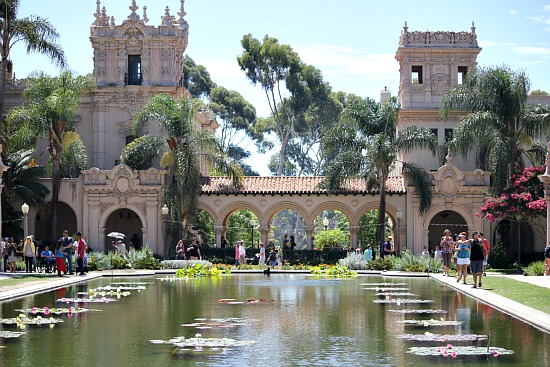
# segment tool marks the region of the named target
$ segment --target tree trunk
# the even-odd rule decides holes
[[[2,53],[2,57],[0,71],[0,117],[1,121],[0,130],[0,144],[3,142],[2,138],[4,118],[4,109],[5,89],[6,79],[7,65],[8,63],[6,51],[3,46]]]
[[[380,194],[378,213],[376,233],[376,237],[379,241],[379,245],[382,246],[385,241],[385,222],[386,200],[386,183],[387,175],[383,174],[379,183],[379,196]]]
[[[52,155],[52,189],[51,212],[52,217],[51,220],[51,238],[52,242],[59,234],[57,230],[58,222],[58,207],[59,195],[61,179],[61,167],[60,169],[61,161],[61,147],[58,147],[54,144],[52,144],[54,151]]]

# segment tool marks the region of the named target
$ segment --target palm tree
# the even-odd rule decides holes
[[[58,77],[51,78],[43,73],[32,74],[28,87],[23,93],[24,104],[13,109],[8,116],[8,125],[20,127],[11,139],[23,146],[34,146],[38,138],[46,139],[47,143],[52,165],[52,238],[56,237],[57,219],[57,211],[59,192],[63,173],[61,165],[64,149],[79,138],[72,131],[76,115],[79,109],[80,101],[85,91],[89,90],[94,84],[92,76],[74,76],[70,71],[65,71]]]
[[[46,197],[49,193],[48,188],[41,183],[38,179],[46,176],[46,169],[42,166],[36,165],[33,158],[34,150],[18,150],[7,155],[6,162],[9,168],[3,175],[2,181],[4,186],[4,195],[2,195],[2,207],[3,229],[2,233],[20,234],[19,221],[21,217],[21,213],[19,209],[15,208],[12,204],[25,202],[31,206],[38,206],[43,205]]]
[[[415,187],[420,197],[419,213],[423,214],[431,206],[432,190],[432,184],[428,174],[421,166],[411,162],[398,162],[398,152],[406,153],[414,149],[429,149],[435,154],[437,147],[437,139],[429,129],[412,125],[400,130],[397,129],[397,118],[399,110],[397,99],[393,97],[382,105],[369,98],[352,101],[343,112],[342,117],[338,124],[327,132],[323,140],[323,146],[325,154],[333,156],[326,168],[325,187],[331,191],[341,187],[346,178],[354,177],[364,179],[368,190],[378,189],[380,196],[377,223],[376,237],[381,245],[384,240],[384,227],[386,211],[386,182],[393,166],[397,163],[402,164],[402,171],[411,185]]]
[[[476,155],[476,164],[480,169],[492,171],[492,189],[496,194],[509,185],[513,173],[518,165],[522,167],[524,162],[539,166],[544,160],[546,147],[538,142],[537,138],[544,137],[550,133],[550,107],[531,104],[527,101],[530,85],[530,81],[524,72],[513,72],[506,66],[492,68],[478,68],[468,73],[463,85],[449,90],[444,94],[441,104],[441,111],[446,118],[452,110],[467,111],[466,115],[462,117],[451,144],[451,149],[464,156],[474,150]]]
[[[163,129],[168,149],[161,159],[161,166],[168,167],[170,173],[165,190],[164,200],[168,207],[171,226],[171,231],[174,236],[182,229],[186,231],[191,227],[187,225],[190,219],[194,218],[200,185],[200,161],[203,156],[212,166],[213,171],[220,173],[225,173],[232,177],[233,183],[237,187],[241,185],[242,169],[218,150],[219,144],[213,134],[205,132],[198,131],[194,117],[196,110],[191,100],[184,96],[175,99],[166,94],[159,94],[150,98],[140,111],[134,116],[133,125],[134,135],[139,136],[145,125],[150,121],[157,121]],[[133,145],[132,150],[141,151],[144,156],[149,156],[153,153],[158,151],[158,146],[150,139],[143,139],[143,149]]]
[[[17,15],[20,4],[20,0],[0,0],[0,15],[1,19],[0,32],[0,113],[3,113],[6,77],[6,74],[11,63],[10,56],[11,49],[16,43],[21,42],[25,44],[27,52],[37,52],[46,55],[61,67],[65,67],[66,62],[64,53],[60,45],[56,44],[55,42],[59,35],[54,27],[48,20],[38,16],[31,16],[18,19]]]

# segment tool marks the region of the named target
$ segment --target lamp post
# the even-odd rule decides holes
[[[397,256],[400,256],[400,243],[401,229],[401,225],[402,213],[399,209],[396,213],[397,223],[397,227],[398,231],[397,236]]]
[[[257,224],[257,221],[253,218],[252,217],[249,221],[249,222],[251,226],[251,238],[252,248],[254,248],[254,229]]]
[[[24,217],[24,235],[25,241],[28,234],[28,219],[29,205],[25,203],[21,206],[21,207]]]
[[[328,225],[329,223],[329,219],[326,217],[324,217],[323,220],[324,230],[327,231]]]
[[[163,217],[163,228],[164,248],[164,259],[168,259],[167,237],[167,217],[169,210],[166,204],[161,208],[161,212]]]

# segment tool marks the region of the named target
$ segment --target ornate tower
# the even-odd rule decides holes
[[[101,1],[97,0],[97,8],[94,14],[95,19],[90,28],[90,39],[94,53],[94,76],[98,87],[90,94],[90,110],[81,112],[83,121],[91,121],[91,124],[82,124],[79,130],[89,150],[90,164],[101,169],[111,168],[116,163],[125,145],[133,139],[131,132],[131,119],[148,98],[158,93],[177,95],[182,93],[183,69],[183,55],[187,47],[189,26],[185,19],[184,0],[180,0],[180,7],[177,18],[171,14],[168,5],[164,10],[159,27],[148,25],[147,7],[143,6],[142,16],[137,14],[138,7],[135,0],[131,1],[130,14],[121,24],[116,24],[114,16],[108,16],[105,7],[101,8]]]
[[[481,50],[478,46],[474,23],[472,21],[471,32],[451,32],[443,31],[429,32],[409,31],[406,22],[401,35],[395,58],[399,63],[400,76],[399,101],[401,109],[399,115],[399,128],[412,124],[428,127],[437,136],[440,146],[453,135],[454,129],[457,125],[458,118],[456,114],[451,115],[449,121],[443,122],[439,113],[440,104],[442,96],[449,88],[462,84],[466,74],[470,70],[477,64],[477,57]],[[438,158],[424,152],[416,151],[400,158],[418,163],[429,170],[437,170],[441,164]],[[454,163],[464,170],[475,170],[474,160],[466,161],[456,157]]]

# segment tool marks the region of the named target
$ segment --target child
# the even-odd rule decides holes
[[[430,254],[427,248],[427,246],[423,246],[422,257],[427,258],[431,257],[430,256]]]
[[[436,248],[434,256],[434,260],[442,259],[443,255],[441,249],[439,245],[436,245]]]
[[[63,241],[59,240],[57,242],[55,253],[57,269],[58,276],[62,276],[61,272],[63,272],[66,276],[67,272],[67,271],[65,263],[65,257],[67,253],[63,251]]]

